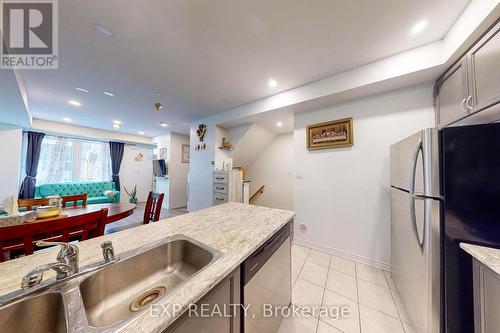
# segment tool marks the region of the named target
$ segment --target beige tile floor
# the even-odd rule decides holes
[[[278,332],[283,333],[386,333],[414,333],[412,328],[408,323],[407,316],[389,273],[373,267],[298,245],[292,245],[292,279],[293,285],[292,300],[293,306],[304,307],[326,306],[341,307],[346,306],[350,308],[350,316],[342,318],[335,318],[318,315],[298,318],[288,318],[283,321]]]
[[[106,225],[105,234],[108,234],[139,226],[143,225],[143,221],[145,208],[145,203],[138,203],[137,208],[134,210],[133,214],[122,220]],[[161,208],[160,220],[166,219],[172,217],[188,213],[186,207],[170,209]]]

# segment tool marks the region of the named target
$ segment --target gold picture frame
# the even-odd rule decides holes
[[[320,123],[307,126],[306,132],[307,146],[307,150],[313,150],[333,148],[348,147],[353,146],[353,117]]]
[[[182,144],[181,149],[181,155],[182,153],[181,159],[181,163],[190,163],[190,145],[188,144]]]

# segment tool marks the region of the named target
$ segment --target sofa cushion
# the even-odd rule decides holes
[[[110,203],[114,202],[114,198],[105,196],[97,196],[99,197],[94,197],[90,198],[87,200],[87,204],[91,204],[106,203]]]

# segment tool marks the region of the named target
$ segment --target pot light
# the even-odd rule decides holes
[[[160,126],[164,127],[168,127],[168,124],[163,122],[160,122]]]
[[[94,24],[94,29],[100,34],[108,38],[110,38],[114,37],[114,36],[113,32],[109,29],[99,24]]]
[[[268,81],[268,83],[269,87],[273,87],[272,88],[277,86],[277,81],[275,79],[271,78]]]
[[[108,96],[112,97],[116,96],[114,94],[110,92],[104,91],[104,94]]]
[[[62,121],[71,122],[72,120],[72,119],[67,117],[61,118],[64,120]]]
[[[115,123],[114,122],[113,127],[116,131],[117,130],[120,128],[120,125]]]
[[[140,134],[138,135],[142,135],[146,134],[142,131],[137,132]]]
[[[282,127],[283,126],[282,122],[277,122],[276,125],[278,127]]]
[[[123,123],[119,120],[114,120],[113,123],[119,125],[121,125]]]
[[[421,21],[414,25],[412,29],[411,28],[411,32],[414,36],[415,35],[421,32],[427,27],[428,23],[428,22],[424,20],[425,21]]]
[[[89,91],[89,90],[79,87],[75,86],[74,89],[82,92],[88,93]]]
[[[77,101],[73,100],[69,100],[68,102],[69,104],[75,106],[79,106],[77,107],[81,106],[81,103]]]

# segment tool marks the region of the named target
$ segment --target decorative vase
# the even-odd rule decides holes
[[[137,198],[131,198],[130,197],[129,202],[133,204],[137,204],[138,200]]]

